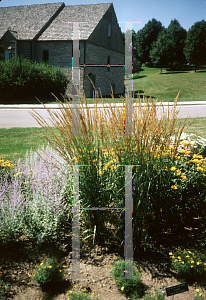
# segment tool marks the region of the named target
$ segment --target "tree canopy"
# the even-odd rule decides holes
[[[139,59],[141,63],[151,63],[150,52],[150,51],[152,47],[152,43],[157,40],[159,33],[163,31],[164,27],[162,26],[161,22],[153,18],[153,19],[146,24],[142,29],[138,31],[135,37],[135,41],[134,43],[137,49]]]
[[[188,31],[187,37],[185,41],[185,44],[184,53],[189,63],[195,65],[195,71],[196,73],[196,68],[201,64],[206,64],[206,20],[201,20],[203,21],[196,22]]]

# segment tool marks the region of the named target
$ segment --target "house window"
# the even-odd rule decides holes
[[[43,62],[47,63],[48,61],[49,63],[49,51],[47,50],[43,50]]]
[[[108,38],[112,37],[111,36],[111,24],[109,24],[108,27]]]
[[[107,65],[110,65],[110,56],[107,56]],[[107,71],[110,72],[110,66],[107,66]]]

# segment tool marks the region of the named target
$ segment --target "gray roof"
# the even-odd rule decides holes
[[[26,39],[32,40],[39,32],[42,28],[56,12],[56,11],[65,3],[62,2],[58,3],[41,4],[33,5],[16,6],[8,7],[0,7],[0,39],[8,29],[12,30],[17,32],[18,39],[23,40],[28,40]]]
[[[0,7],[0,39],[8,29],[17,32],[18,38],[20,40],[32,40],[35,36],[39,40],[72,40],[73,29],[72,24],[67,22],[81,22],[88,21],[85,23],[81,23],[80,26],[81,30],[80,39],[87,40],[90,35],[93,31],[112,3],[89,4],[83,5],[71,5],[67,6],[62,2],[58,3],[52,3],[44,4],[30,5],[7,7]],[[63,8],[61,11],[42,34],[38,38],[38,34],[49,20],[53,17],[57,10]]]
[[[72,28],[73,30],[72,24],[67,22],[81,22],[88,21],[85,23],[80,23],[80,40],[87,40],[90,35],[94,30],[97,25],[112,3],[102,3],[98,4],[76,5],[66,6],[39,38],[38,40],[72,40]]]

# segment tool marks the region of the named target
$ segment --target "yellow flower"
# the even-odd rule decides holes
[[[52,266],[48,266],[48,268],[52,268]]]
[[[193,268],[193,265],[191,265],[191,268]]]
[[[197,265],[201,264],[199,263],[201,262],[197,262]]]
[[[177,186],[173,185],[170,187],[173,189],[177,189]]]
[[[199,171],[203,171],[203,168],[199,167],[197,167],[198,172]]]
[[[186,141],[182,141],[181,144],[184,146],[188,146],[189,144],[190,143]]]
[[[178,259],[181,260],[181,258],[182,257],[178,256]]]
[[[78,163],[78,158],[74,157],[75,163]]]
[[[177,175],[180,175],[181,173],[180,169],[179,171],[178,169],[176,172]]]
[[[188,179],[187,178],[187,177],[183,175],[180,177],[184,180]]]
[[[196,292],[199,292],[199,289],[196,289]]]
[[[186,150],[182,149],[181,148],[180,153],[185,153]]]
[[[174,171],[176,170],[176,167],[173,167],[169,170]]]
[[[168,254],[172,256],[174,254],[172,252],[168,252],[170,253]]]
[[[121,288],[122,292],[124,290],[124,286],[122,286]]]

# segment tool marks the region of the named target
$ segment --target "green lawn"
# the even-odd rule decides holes
[[[3,156],[7,159],[12,161],[16,160],[17,161],[20,156],[21,160],[25,160],[26,151],[31,149],[30,144],[33,142],[39,145],[43,145],[43,141],[35,135],[32,131],[34,131],[38,134],[42,133],[45,134],[44,128],[12,128],[10,129],[0,129],[0,138],[1,142],[0,145],[0,157]],[[192,133],[196,130],[195,134],[206,138],[206,118],[197,118],[189,128],[188,127],[187,133]],[[60,136],[56,128],[51,127],[50,129],[57,135]],[[52,137],[51,133],[48,135]],[[182,124],[183,119],[181,119]],[[189,122],[186,123],[189,124]]]
[[[140,73],[134,75],[134,79],[133,86],[134,91],[139,91],[142,96],[145,89],[146,94],[150,95],[159,101],[161,100],[164,102],[173,102],[177,95],[180,90],[180,94],[179,101],[206,101],[206,68],[203,68],[195,73],[194,70],[184,71],[172,71],[164,69],[163,70],[162,74],[160,74],[160,68],[143,68],[143,71],[140,71]]]

